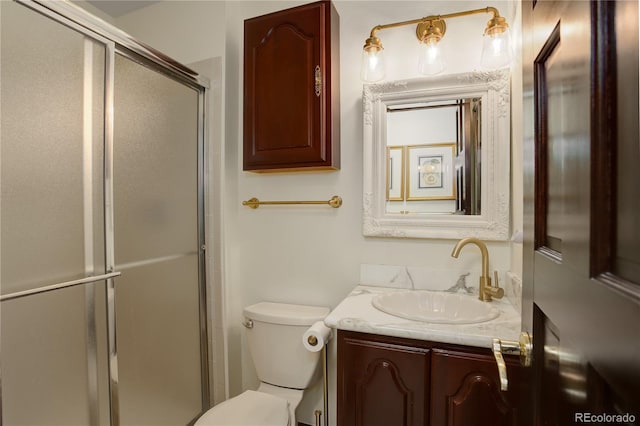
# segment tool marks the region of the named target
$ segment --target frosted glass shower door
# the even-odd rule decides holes
[[[105,266],[103,167],[104,160],[105,44],[15,2],[0,1],[1,33],[0,69],[1,229],[0,286],[2,298],[1,315],[2,425],[60,425],[109,424],[109,401],[106,338],[105,295]],[[53,286],[60,289],[48,291]]]
[[[119,407],[121,425],[185,425],[201,413],[204,382],[202,378],[199,292],[198,165],[199,136],[198,131],[199,91],[122,55],[116,55],[114,101],[114,240],[115,268],[123,274],[115,280]]]

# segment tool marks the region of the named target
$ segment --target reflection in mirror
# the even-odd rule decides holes
[[[450,214],[473,215],[480,214],[481,188],[481,128],[481,98],[465,98],[459,99],[392,105],[387,106],[386,138],[387,154],[387,185],[386,212],[405,214]]]
[[[363,86],[363,234],[367,236],[413,238],[438,238],[457,239],[472,236],[487,240],[505,240],[509,237],[510,199],[510,99],[508,69],[499,71],[478,72],[369,84]]]

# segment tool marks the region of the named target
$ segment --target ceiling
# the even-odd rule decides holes
[[[144,0],[87,0],[91,5],[104,12],[112,17],[116,18],[131,12],[156,3],[160,1]]]

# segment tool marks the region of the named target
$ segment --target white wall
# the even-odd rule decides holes
[[[186,64],[223,54],[224,134],[224,185],[222,199],[224,215],[225,282],[230,397],[258,384],[243,336],[241,323],[243,306],[262,300],[334,306],[358,284],[360,263],[406,265],[463,270],[480,269],[480,254],[468,249],[457,261],[450,256],[453,240],[412,240],[364,238],[361,231],[362,165],[362,83],[358,77],[362,45],[373,25],[486,6],[485,2],[471,1],[408,2],[390,1],[335,1],[340,16],[341,82],[341,145],[342,169],[336,172],[281,174],[255,174],[242,171],[242,91],[243,19],[304,3],[299,1],[232,1],[222,5],[218,2],[197,1],[193,2],[168,2],[146,8],[120,18],[118,24],[135,36]],[[446,72],[464,72],[479,68],[482,33],[489,16],[477,15],[447,21],[447,34],[441,43],[448,66]],[[418,77],[415,61],[417,44],[412,26],[378,33],[385,47],[389,64],[387,80]],[[264,207],[254,210],[242,206],[241,201],[254,197],[264,200],[327,200],[333,195],[340,195],[344,201],[342,208],[316,207]],[[490,243],[491,267],[502,270],[521,268],[521,253],[509,243]],[[522,197],[518,178],[513,190],[515,209],[514,223],[521,224]],[[511,2],[489,2],[512,22],[515,7]],[[300,421],[313,425],[313,418],[306,401],[299,411]],[[514,157],[512,170],[519,176],[521,172],[521,159]],[[520,109],[512,108],[514,125],[519,124]],[[519,80],[514,79],[513,96],[520,97]],[[331,377],[335,377],[335,361],[332,353]],[[519,154],[519,137],[513,152]],[[329,417],[336,417],[333,403]]]
[[[74,5],[86,10],[88,12],[110,24],[115,25],[115,19],[111,16],[99,9],[94,6],[86,0],[70,0]]]
[[[116,25],[139,40],[144,42],[184,64],[224,55],[225,1],[172,0],[154,4],[122,16],[116,19]]]

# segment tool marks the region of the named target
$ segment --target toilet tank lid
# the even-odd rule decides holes
[[[317,321],[323,320],[331,310],[325,307],[265,302],[261,302],[244,308],[244,316],[252,320],[275,324],[309,326],[313,324]]]

